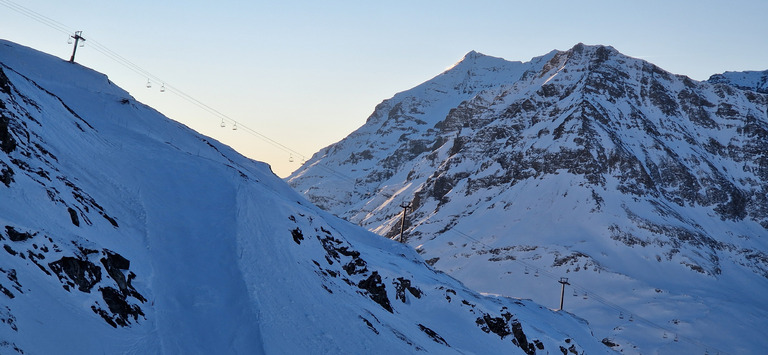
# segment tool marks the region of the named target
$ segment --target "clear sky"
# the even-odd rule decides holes
[[[716,72],[768,69],[768,0],[639,1],[599,0],[501,1],[369,1],[139,0],[0,0],[0,37],[67,59],[73,47],[67,43],[68,31],[82,30],[87,44],[77,52],[77,62],[104,73],[139,100],[202,133],[224,142],[247,156],[271,164],[276,174],[285,176],[300,166],[302,154],[307,158],[320,149],[339,140],[361,126],[379,102],[439,74],[471,50],[510,60],[526,61],[555,49],[567,50],[577,43],[610,45],[626,55],[645,59],[671,72],[703,81]],[[220,128],[221,119],[174,93],[180,91],[284,146],[276,145],[244,129]],[[111,50],[178,91],[160,92],[161,82],[146,89],[148,77],[120,64],[106,53]],[[24,11],[59,22],[37,21],[20,13]]]

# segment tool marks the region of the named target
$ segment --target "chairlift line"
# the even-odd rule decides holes
[[[147,83],[147,88],[151,88],[152,81],[159,83],[165,83],[165,81],[154,75],[117,53],[92,38],[89,41],[92,49],[100,53],[137,74],[148,78]],[[18,13],[34,20],[57,31],[67,34],[69,36],[74,32],[71,28],[57,21],[9,0],[0,0],[0,5],[3,5]],[[174,88],[170,85],[165,85],[166,90],[171,92],[211,114],[224,120],[228,120],[234,122],[235,120],[180,90]],[[306,161],[306,156],[294,150],[259,132],[241,124],[240,128],[270,144],[277,148],[301,157],[303,161]],[[355,182],[355,180],[332,168],[323,166],[323,168],[342,178]]]

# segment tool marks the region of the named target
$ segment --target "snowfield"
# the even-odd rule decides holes
[[[570,313],[554,311],[531,301],[479,294],[428,265],[414,249],[368,232],[313,206],[272,173],[268,165],[242,157],[225,145],[198,134],[138,102],[99,73],[7,41],[0,41],[0,245],[0,353],[141,354],[382,354],[426,352],[444,354],[609,353],[613,351],[592,334],[588,322]]]

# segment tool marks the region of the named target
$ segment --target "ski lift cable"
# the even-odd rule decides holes
[[[251,128],[208,105],[147,71],[105,47],[93,39],[92,41],[95,50],[142,76],[147,77],[149,81],[154,81],[163,84],[166,92],[170,92],[195,105],[223,121],[228,121],[237,125],[238,129],[243,130],[261,139],[266,141],[277,148],[296,155],[305,158],[305,155]]]
[[[97,41],[94,40],[96,50],[108,57],[122,64],[136,73],[144,77],[152,78],[156,81],[165,83],[166,92],[170,92],[195,105],[207,112],[219,118],[222,122],[227,121],[238,124],[238,128],[265,141],[277,148],[289,153],[293,153],[304,161],[308,160],[305,155],[291,148],[235,120],[186,93],[182,91],[161,79],[142,69],[137,65],[133,63],[121,56],[107,49]],[[324,165],[317,165],[320,167],[348,181],[355,182],[355,179]]]
[[[625,314],[628,318],[633,317],[635,321],[638,321],[657,329],[675,334],[681,340],[696,346],[717,351],[723,354],[728,354],[721,350],[680,334],[674,330],[658,324],[606,299],[588,288],[569,281],[571,286],[576,290],[583,294],[588,295],[594,300],[616,311],[616,312]],[[560,278],[554,274],[548,271],[525,262],[516,258],[510,260],[529,268],[534,268],[538,270],[545,276],[554,280],[559,280]],[[448,229],[455,232],[461,236],[471,241],[479,244],[488,250],[494,249],[488,245],[481,241],[455,228]],[[514,257],[509,251],[503,251],[503,254]]]
[[[286,152],[294,154],[306,162],[307,156],[257,131],[252,128],[237,121],[177,88],[126,59],[105,47],[97,41],[93,40],[94,45],[94,49],[140,75],[152,79],[158,82],[164,83],[166,92],[170,92],[195,105],[207,112],[220,119],[222,122],[227,121],[237,125],[238,129],[246,132]],[[356,180],[330,167],[323,165],[316,165],[319,167],[341,178],[356,184]]]
[[[126,58],[110,49],[95,38],[88,36],[89,47],[133,72],[152,81],[163,84],[167,92],[171,92],[216,117],[222,120],[222,122],[227,121],[237,125],[240,129],[263,140],[277,148],[289,153],[294,154],[304,162],[308,160],[306,155],[299,152],[239,122],[166,82],[166,81],[144,69]],[[0,0],[0,3],[12,9],[45,25],[69,35],[75,31],[57,21],[9,0]],[[356,183],[356,180],[330,167],[323,165],[316,165],[319,167],[343,179]]]
[[[57,21],[28,8],[9,0],[0,0],[0,4],[4,5],[12,10],[39,22],[51,28],[69,35],[71,35],[74,31],[65,25]]]

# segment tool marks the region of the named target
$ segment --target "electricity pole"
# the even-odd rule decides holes
[[[69,61],[70,63],[74,63],[75,58],[76,50],[78,46],[78,43],[81,39],[84,43],[86,39],[81,36],[82,32],[83,31],[76,31],[74,35],[75,36],[69,36],[74,39],[75,39],[74,43],[73,52],[71,57]]]
[[[403,208],[403,212],[401,222],[401,228],[400,233],[399,242],[403,243],[404,242],[403,235],[405,226],[406,212],[409,207],[410,209],[410,203],[407,204],[403,203],[399,207]]]
[[[564,291],[565,285],[570,285],[568,282],[568,278],[563,277],[562,276],[558,282],[561,283],[561,292],[560,305],[559,310],[563,310]]]

